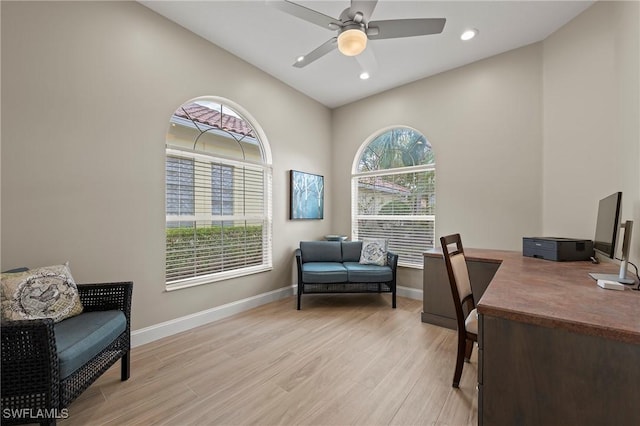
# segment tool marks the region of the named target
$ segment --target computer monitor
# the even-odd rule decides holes
[[[595,235],[594,242],[594,250],[600,254],[610,258],[614,259],[615,255],[618,230],[620,223],[622,192],[616,192],[599,201]]]
[[[633,221],[626,221],[623,225],[620,220],[621,212],[622,192],[617,192],[604,198],[599,201],[594,242],[594,250],[598,253],[612,259],[616,259],[616,248],[619,231],[621,228],[625,230],[622,248],[622,252],[620,270],[618,275],[612,274],[602,274],[590,273],[590,276],[595,279],[601,279],[615,281],[626,284],[633,284],[635,280],[626,278],[630,241]]]

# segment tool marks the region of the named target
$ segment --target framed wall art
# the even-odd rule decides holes
[[[324,180],[323,176],[303,172],[294,170],[290,170],[290,219],[294,220],[303,219],[323,219],[324,211]]]

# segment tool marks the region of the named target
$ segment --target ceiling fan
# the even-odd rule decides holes
[[[288,0],[282,1],[270,1],[269,3],[280,10],[296,17],[330,30],[337,31],[338,35],[330,39],[306,55],[298,57],[293,66],[299,68],[304,67],[337,48],[343,54],[347,56],[357,56],[366,48],[367,40],[388,39],[437,34],[442,33],[446,20],[445,18],[425,18],[370,21],[371,16],[379,0],[351,0],[351,5],[343,11],[337,19]]]

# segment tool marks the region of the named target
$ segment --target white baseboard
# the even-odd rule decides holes
[[[132,331],[131,336],[131,346],[136,347],[181,332],[225,318],[265,304],[297,294],[297,284],[291,286],[282,288],[244,299],[164,322],[140,329]],[[423,300],[423,291],[419,289],[397,286],[397,295],[403,297],[419,300]]]
[[[284,287],[279,289],[240,300],[175,319],[164,322],[140,329],[132,331],[131,336],[131,346],[136,347],[181,332],[222,319],[271,302],[291,296],[293,294],[292,287]]]

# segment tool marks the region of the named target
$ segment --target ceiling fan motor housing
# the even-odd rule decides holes
[[[338,19],[344,24],[347,25],[352,23],[359,24],[365,24],[365,19],[363,13],[359,11],[353,12],[351,8],[346,8],[340,15]]]

